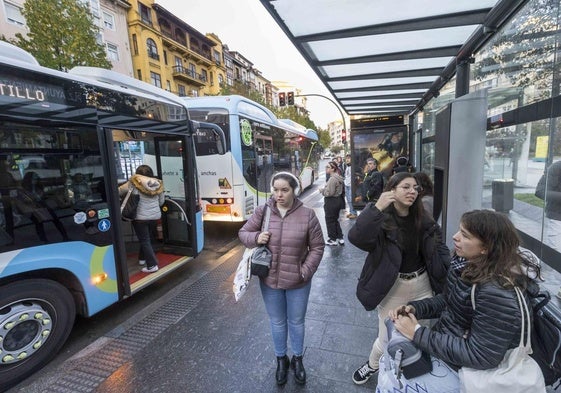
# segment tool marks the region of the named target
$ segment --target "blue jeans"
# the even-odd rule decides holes
[[[355,214],[355,216],[357,212],[356,211],[353,207],[353,198],[350,184],[349,186],[345,186],[345,195],[347,202],[350,215],[351,214]]]
[[[134,220],[132,224],[140,244],[139,256],[139,260],[146,260],[147,267],[152,267],[157,265],[158,263],[156,256],[151,243],[151,234],[155,228],[156,224],[156,221],[150,220]]]
[[[274,347],[275,354],[278,358],[287,354],[287,339],[289,333],[293,356],[302,356],[304,350],[305,318],[311,286],[311,280],[302,287],[295,289],[274,289],[269,287],[260,281],[261,292],[267,312],[269,316]]]

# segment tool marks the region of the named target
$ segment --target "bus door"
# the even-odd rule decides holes
[[[155,137],[155,157],[158,176],[163,180],[166,197],[166,202],[162,208],[161,235],[165,252],[186,255],[193,255],[193,244],[196,244],[196,231],[193,225],[194,216],[192,204],[185,197],[197,194],[189,188],[194,186],[188,184],[189,174],[188,170],[185,166],[190,162],[186,156],[185,140],[183,135],[175,137]]]
[[[272,137],[258,134],[255,138],[255,156],[257,171],[257,200],[256,207],[266,202],[271,192],[270,189],[270,182],[274,171],[273,152],[273,141]]]

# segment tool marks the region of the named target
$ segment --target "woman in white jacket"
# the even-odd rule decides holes
[[[124,196],[132,187],[132,195],[139,195],[139,200],[135,218],[132,223],[140,244],[139,256],[139,265],[147,265],[141,269],[146,273],[152,273],[158,271],[158,262],[151,243],[151,234],[155,228],[157,222],[161,217],[161,212],[160,208],[163,204],[165,200],[163,182],[154,177],[153,171],[149,165],[140,165],[130,180],[119,187],[119,195]]]

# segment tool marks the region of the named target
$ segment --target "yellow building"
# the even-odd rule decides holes
[[[199,96],[211,94],[218,94],[220,81],[225,79],[225,70],[222,59],[222,42],[214,35],[205,36],[152,0],[146,0],[142,2],[131,0],[127,18],[134,74],[136,78],[167,90],[181,96]]]

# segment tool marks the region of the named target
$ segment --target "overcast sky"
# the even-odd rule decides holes
[[[264,77],[272,81],[285,81],[301,89],[303,94],[321,94],[333,98],[320,80],[263,6],[259,0],[156,0],[156,2],[185,22],[203,34],[214,33],[220,38],[223,44],[227,44],[230,50],[239,52],[250,61],[262,72]],[[334,104],[321,97],[309,97],[307,107],[310,112],[310,117],[318,127],[326,129],[327,123],[336,120],[340,120],[341,116]]]

